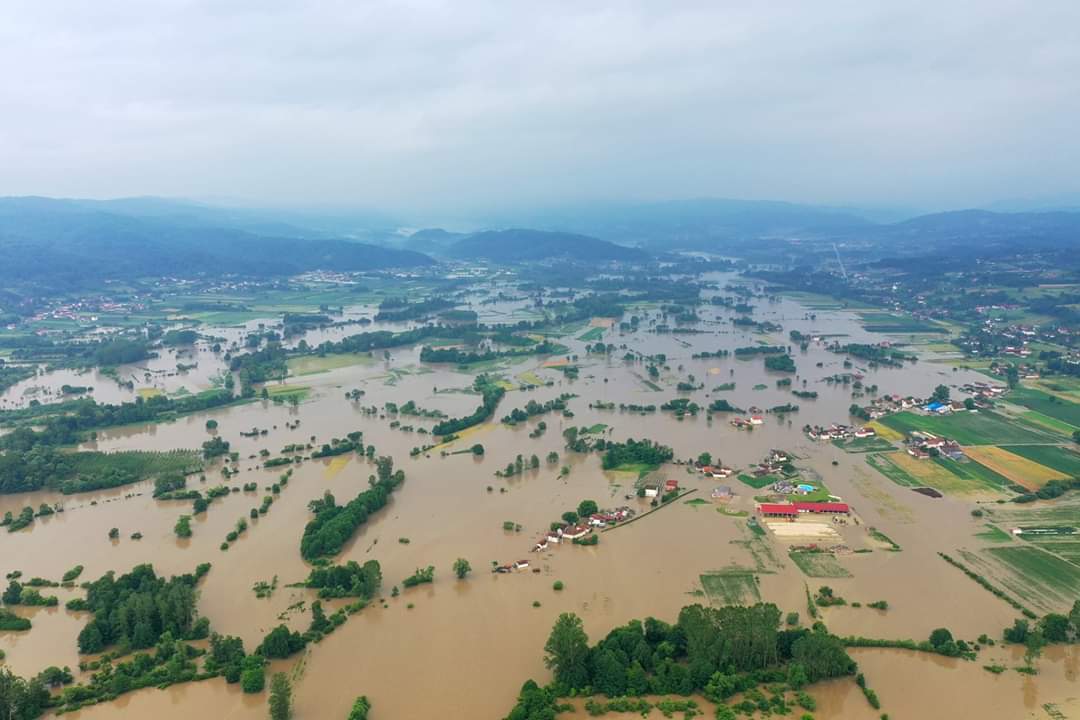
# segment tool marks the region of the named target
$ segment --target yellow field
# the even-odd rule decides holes
[[[904,435],[901,433],[883,425],[875,421],[873,421],[867,424],[867,426],[875,431],[879,437],[890,442],[896,442],[904,440]]]
[[[336,456],[329,462],[323,474],[324,480],[330,480],[337,476],[345,467],[353,457],[352,453]]]
[[[562,358],[556,358],[547,360],[543,363],[543,367],[551,368],[560,367],[566,366],[570,364],[570,361],[564,357]]]
[[[1065,474],[994,446],[980,446],[976,447],[965,447],[964,452],[973,459],[1008,479],[1029,489],[1037,489],[1046,484],[1049,480],[1065,478]]]
[[[956,495],[986,492],[984,488],[975,484],[956,475],[937,463],[930,460],[919,460],[902,451],[887,454],[888,460],[894,465],[920,482],[935,488],[944,493]]]
[[[609,328],[615,324],[617,318],[593,317],[590,321],[590,326],[593,327]]]
[[[439,451],[453,447],[457,443],[465,444],[462,442],[473,438],[477,435],[490,430],[495,427],[495,423],[490,421],[479,425],[473,426],[457,433],[457,438],[453,440],[437,444],[428,452],[434,452]]]
[[[148,387],[150,388],[142,388],[138,389],[137,393],[140,398],[147,399],[163,395],[164,394],[162,390],[158,388]]]
[[[524,385],[530,385],[539,387],[544,385],[546,382],[533,371],[527,371],[517,375],[517,379]]]

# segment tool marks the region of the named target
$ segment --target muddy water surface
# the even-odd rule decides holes
[[[758,570],[760,597],[806,616],[806,589],[828,584],[850,601],[888,600],[888,612],[848,607],[827,609],[823,618],[835,633],[920,640],[941,625],[970,641],[982,633],[997,637],[1015,611],[937,558],[937,551],[976,546],[970,499],[933,500],[899,487],[866,466],[863,457],[805,439],[801,425],[846,422],[851,390],[822,381],[837,372],[860,372],[883,392],[925,395],[938,383],[957,384],[983,377],[924,361],[899,369],[843,369],[842,359],[817,343],[795,357],[799,370],[793,386],[819,391],[818,400],[799,400],[774,384],[781,375],[764,371],[761,359],[691,359],[693,353],[764,343],[787,345],[788,330],[846,336],[840,341],[877,342],[849,313],[813,311],[790,300],[759,301],[755,318],[780,322],[785,332],[769,336],[734,329],[727,309],[704,308],[700,335],[648,333],[648,317],[637,334],[608,330],[603,339],[619,348],[609,356],[588,354],[575,336],[562,339],[580,359],[581,377],[572,381],[533,358],[490,369],[512,383],[533,372],[552,386],[508,392],[496,415],[570,391],[573,419],[551,414],[511,429],[495,421],[469,432],[447,450],[483,443],[486,455],[408,454],[431,436],[389,428],[390,421],[430,428],[434,421],[365,413],[362,408],[409,401],[456,416],[470,412],[480,398],[467,392],[475,375],[418,363],[419,347],[394,350],[384,359],[288,380],[311,388],[299,408],[259,401],[154,425],[102,430],[90,448],[105,450],[196,448],[209,437],[204,422],[212,417],[242,459],[230,487],[258,481],[258,493],[233,492],[193,521],[193,538],[177,541],[171,528],[191,504],[153,500],[149,484],[75,496],[46,493],[0,497],[0,511],[61,502],[66,511],[0,538],[0,570],[56,579],[76,563],[85,565],[84,580],[147,561],[166,574],[189,572],[201,561],[214,563],[201,588],[200,610],[219,632],[241,636],[249,650],[284,616],[295,629],[306,629],[310,615],[288,608],[315,595],[286,585],[304,579],[309,569],[298,553],[309,501],[330,490],[343,503],[365,488],[375,466],[362,458],[302,462],[273,506],[226,553],[217,548],[236,521],[257,505],[283,470],[263,470],[257,454],[265,448],[275,455],[285,444],[327,441],[356,429],[407,473],[406,483],[348,544],[339,561],[377,559],[383,569],[385,605],[376,601],[298,659],[278,664],[295,672],[297,718],[344,717],[356,694],[369,695],[380,718],[500,718],[509,710],[522,681],[547,678],[541,648],[559,612],[577,612],[594,641],[619,624],[648,615],[671,619],[689,602],[704,602],[700,574],[734,565]],[[732,484],[737,494],[727,512],[753,511],[754,490],[736,481],[705,480],[674,464],[657,475],[676,479],[707,505],[674,502],[629,525],[603,533],[597,547],[557,545],[538,555],[528,551],[550,522],[585,499],[649,510],[634,494],[635,475],[602,472],[598,456],[566,455],[561,431],[598,422],[613,439],[649,437],[672,447],[680,460],[708,451],[734,468],[760,461],[771,447],[795,451],[797,464],[855,507],[859,523],[838,527],[844,545],[874,552],[838,556],[851,578],[807,579],[787,556],[788,541],[755,538],[742,518],[718,512],[709,495],[715,484]],[[853,653],[891,717],[1036,717],[1047,702],[1074,713],[1076,658],[1074,651],[1046,651],[1039,676],[992,675],[980,668],[1008,653],[995,647],[974,663],[898,651],[861,649]],[[123,712],[135,717],[265,717],[264,697],[251,698],[217,679],[186,686],[138,692],[75,716],[95,719]],[[742,408],[796,402],[801,410],[783,421],[773,414],[755,432],[737,432],[723,415],[676,420],[666,413],[645,414],[588,409],[591,401],[658,405],[676,396],[675,383],[693,376],[706,387],[685,395],[706,406],[720,383],[737,383],[724,397]],[[76,666],[75,638],[86,618],[61,608],[26,612],[35,622],[31,632],[0,634],[0,644],[13,671],[29,675],[50,664]],[[877,718],[852,682],[844,680],[815,687],[819,718]],[[626,350],[666,354],[668,367],[650,390],[645,365],[621,360]],[[389,597],[389,589],[420,566],[435,565],[437,582]],[[519,454],[539,456],[541,468],[510,479],[493,475]],[[525,558],[539,571],[492,575],[491,565]],[[903,548],[887,553],[868,536],[867,527],[878,527]],[[458,556],[469,559],[475,572],[465,581],[454,580],[449,567]],[[256,600],[251,585],[278,577],[274,596]],[[220,484],[220,465],[207,468],[206,486]],[[549,430],[534,440],[528,434],[542,418]],[[353,387],[366,393],[357,403],[344,398]],[[526,306],[512,303],[498,312],[521,313]],[[205,383],[220,367],[206,361]],[[544,462],[551,450],[561,455],[557,465]],[[503,530],[505,520],[521,525],[520,532]],[[253,438],[239,435],[255,428],[268,431]],[[73,593],[58,589],[61,603]],[[107,540],[114,526],[121,539]]]

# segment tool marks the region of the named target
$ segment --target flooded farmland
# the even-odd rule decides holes
[[[313,590],[295,587],[311,570],[298,551],[309,502],[329,491],[343,503],[367,487],[375,463],[352,454],[299,463],[274,503],[226,552],[218,548],[237,520],[248,516],[283,470],[262,468],[261,450],[275,456],[287,445],[328,442],[355,430],[406,473],[406,482],[347,544],[337,561],[378,559],[384,579],[382,596],[300,657],[274,664],[293,673],[297,718],[344,717],[356,695],[368,695],[381,718],[501,718],[527,678],[547,679],[541,649],[558,614],[578,613],[592,641],[634,618],[674,619],[685,604],[715,602],[701,578],[736,567],[754,576],[751,595],[807,618],[807,595],[828,584],[849,605],[821,608],[822,619],[836,635],[923,640],[939,626],[970,642],[983,633],[996,638],[1018,613],[937,556],[980,545],[972,497],[930,498],[897,484],[867,465],[863,455],[809,439],[801,427],[847,422],[852,388],[825,378],[852,372],[884,393],[925,396],[939,383],[955,386],[987,378],[925,357],[899,368],[848,366],[826,341],[880,343],[851,311],[808,307],[792,299],[758,300],[754,320],[778,323],[784,330],[770,333],[739,329],[726,308],[705,306],[692,335],[649,331],[657,309],[631,310],[645,318],[636,332],[607,328],[598,337],[615,351],[589,354],[582,327],[560,339],[581,370],[575,380],[536,356],[499,361],[484,369],[510,386],[493,419],[442,447],[410,454],[433,439],[390,423],[431,428],[432,420],[386,412],[384,404],[408,402],[455,417],[470,413],[480,400],[470,389],[476,373],[419,361],[419,345],[322,371],[313,365],[283,383],[304,389],[296,406],[263,398],[158,424],[103,429],[81,449],[105,451],[195,449],[212,436],[207,420],[241,457],[230,487],[255,482],[258,490],[232,492],[192,519],[192,537],[178,540],[172,528],[188,503],[153,499],[151,482],[82,494],[36,493],[0,496],[0,513],[45,503],[65,509],[0,538],[0,571],[56,579],[74,565],[84,565],[83,580],[150,562],[162,575],[182,574],[207,561],[214,567],[200,584],[199,611],[217,632],[238,636],[251,649],[282,619],[301,632],[308,626]],[[1045,717],[1048,703],[1065,717],[1080,717],[1076,647],[1046,649],[1034,676],[1015,673],[1022,651],[1000,645],[983,649],[975,662],[895,649],[853,649],[852,654],[891,717]],[[748,469],[777,447],[790,453],[803,477],[816,479],[855,511],[846,524],[825,520],[842,551],[836,577],[808,577],[788,554],[794,541],[749,527],[760,491],[741,482],[703,477],[686,464],[704,451],[729,468]],[[216,678],[161,690],[145,689],[73,714],[74,718],[137,717],[264,717],[265,703]],[[197,392],[210,387],[228,365],[201,345],[191,351],[199,364],[188,376],[168,375],[178,359],[169,354],[123,374],[142,379],[131,389],[99,374],[46,373],[9,389],[4,402],[53,397],[62,384],[93,385],[99,403],[133,399],[141,387]],[[57,587],[60,608],[19,608],[34,624],[28,633],[0,633],[0,646],[12,671],[29,676],[49,665],[77,667],[76,638],[87,616],[62,607],[77,592]],[[613,440],[649,438],[672,448],[676,460],[647,476],[603,470],[599,455],[568,452],[562,432],[571,426],[593,428]],[[560,544],[530,552],[552,521],[587,498],[603,507],[630,506],[640,517],[606,530],[595,547]],[[678,419],[670,412],[636,413],[618,405],[659,405],[680,396],[704,407],[721,396],[739,409],[797,403],[798,412],[763,414],[763,424],[748,431],[734,428],[725,412]],[[810,686],[818,719],[877,718],[852,679]],[[788,345],[790,330],[821,338],[792,353],[799,370],[793,376],[765,370],[758,355],[746,361],[732,354],[694,359],[693,355],[762,344]],[[572,418],[550,412],[511,427],[498,422],[511,409],[566,394]],[[635,486],[674,479],[687,494],[654,510]],[[428,564],[436,568],[436,581],[390,596],[389,588]],[[540,466],[509,478],[494,475],[521,454],[540,458]],[[650,378],[644,362],[623,360],[626,353],[666,357],[666,367]],[[449,570],[456,557],[469,558],[475,572],[459,582]],[[525,558],[530,570],[495,574],[488,569]],[[272,596],[257,599],[252,586],[278,578]],[[731,501],[714,500],[711,492],[720,483],[733,487]],[[206,469],[206,487],[220,484],[220,464]],[[885,534],[901,551],[888,551],[869,529]],[[791,388],[818,392],[816,399],[794,398]],[[998,676],[980,667],[997,663],[1011,668]],[[448,454],[480,442],[486,452]],[[333,332],[308,338],[310,344],[340,337]],[[887,599],[887,612],[865,607]],[[523,306],[510,303],[503,311],[509,317]],[[541,420],[548,430],[531,438]],[[679,381],[698,388],[679,392]]]

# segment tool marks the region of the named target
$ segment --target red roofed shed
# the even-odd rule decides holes
[[[795,517],[798,512],[795,505],[791,504],[783,504],[763,503],[758,506],[759,512],[766,516]]]

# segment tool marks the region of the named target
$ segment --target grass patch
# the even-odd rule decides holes
[[[1004,446],[1002,449],[1069,476],[1080,476],[1080,454],[1062,447],[1054,446],[1020,446]]]
[[[771,485],[779,479],[774,475],[767,475],[758,477],[740,473],[737,477],[743,483],[755,489],[762,489]]]
[[[288,400],[293,397],[296,397],[298,401],[302,401],[307,398],[311,390],[310,386],[280,384],[278,385],[272,385],[264,386],[268,393],[271,399],[280,398],[284,400]]]
[[[837,439],[832,441],[835,446],[841,448],[846,452],[853,453],[887,452],[895,450],[895,446],[887,440],[881,437],[874,436],[866,438],[857,438],[847,441]]]
[[[584,433],[589,434],[598,434],[604,432],[609,426],[603,423],[596,423],[583,430]]]
[[[943,416],[918,414],[910,412],[902,412],[879,419],[880,423],[900,433],[906,434],[915,431],[923,431],[950,438],[964,445],[1043,444],[1052,443],[1057,439],[1033,427],[1029,427],[993,412],[983,411],[977,413],[961,412]]]
[[[640,479],[644,478],[648,474],[658,469],[658,465],[643,463],[625,463],[609,470],[609,472],[634,474]]]
[[[788,555],[791,559],[807,577],[818,578],[840,578],[851,577],[850,573],[838,561],[833,553],[823,552],[790,551]]]
[[[591,328],[579,336],[577,339],[586,342],[593,342],[601,340],[603,336],[605,328],[601,327],[591,327]]]
[[[1007,533],[996,526],[992,524],[987,524],[984,530],[975,534],[975,537],[986,542],[995,543],[1006,543],[1011,542],[1011,536]]]
[[[716,511],[723,515],[730,517],[747,517],[749,512],[741,510],[732,510],[724,506],[720,506],[716,508]]]
[[[710,504],[709,501],[699,498],[695,498],[688,501],[685,501],[684,504],[696,507]]]
[[[706,595],[712,603],[719,606],[752,604],[761,600],[756,577],[753,572],[747,569],[738,567],[733,567],[724,570],[711,572],[700,575],[700,581]]]

